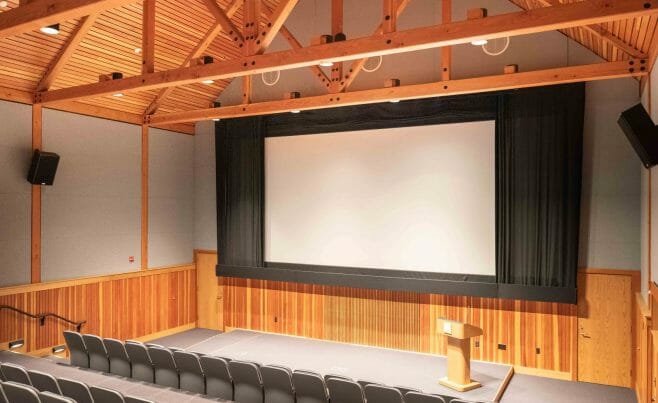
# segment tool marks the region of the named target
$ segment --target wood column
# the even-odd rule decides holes
[[[441,81],[449,81],[451,76],[451,46],[446,46],[441,48]],[[442,24],[449,24],[451,21],[452,8],[451,5],[451,0],[442,0]]]
[[[146,125],[142,125],[141,136],[141,140],[142,156],[141,160],[142,164],[141,168],[141,270],[148,270],[148,227],[149,201],[148,188],[149,174],[148,176],[149,161],[148,157],[149,151],[149,127]]]
[[[37,283],[41,282],[41,185],[32,185],[31,206],[31,283]],[[32,151],[42,149],[42,109],[41,105],[36,104],[32,106]]]

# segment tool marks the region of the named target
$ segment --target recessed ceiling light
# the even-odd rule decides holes
[[[488,42],[488,40],[486,39],[478,39],[480,40],[475,40],[471,42],[472,45],[477,46],[482,46],[487,44]]]
[[[143,51],[142,50],[140,47],[138,47],[134,49],[134,53],[139,54]]]
[[[289,112],[296,114],[296,113],[300,113],[300,110],[292,110]]]
[[[205,84],[213,84],[214,82],[214,80],[209,79],[207,80],[203,80],[202,83]]]
[[[388,102],[392,103],[398,103],[401,101],[398,99],[393,99]]]
[[[330,61],[323,61],[319,63],[320,66],[325,67],[329,67],[333,66],[334,63]]]
[[[8,5],[8,1],[0,1],[0,7],[7,7]]]
[[[220,121],[220,118],[214,118],[211,120],[215,122]]]
[[[115,97],[121,97],[125,95],[122,93],[116,93],[112,95]]]
[[[46,34],[51,35],[55,35],[59,34],[60,30],[60,26],[58,22],[57,24],[55,24],[43,27],[40,28],[40,31]]]

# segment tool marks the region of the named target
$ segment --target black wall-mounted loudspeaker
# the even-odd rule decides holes
[[[639,157],[646,168],[650,168],[658,163],[658,130],[642,104],[638,104],[623,112],[617,122],[624,132]]]
[[[27,179],[31,184],[40,185],[52,185],[53,183],[58,164],[60,158],[58,154],[47,152],[42,152],[35,149]]]

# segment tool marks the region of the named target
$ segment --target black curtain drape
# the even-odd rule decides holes
[[[560,287],[575,289],[577,276],[581,178],[583,121],[584,115],[584,84],[572,84],[512,92],[500,96],[497,123],[496,154],[497,184],[496,228],[497,234],[497,282],[516,285]]]
[[[216,125],[217,217],[219,264],[256,267],[263,267],[262,225],[264,202],[264,138],[261,118],[242,118],[219,121]]]

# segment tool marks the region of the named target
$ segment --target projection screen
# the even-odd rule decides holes
[[[265,139],[265,210],[264,243],[265,261],[271,262],[448,273],[495,275],[495,121],[474,122],[295,136],[269,137]]]

